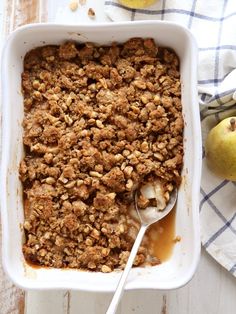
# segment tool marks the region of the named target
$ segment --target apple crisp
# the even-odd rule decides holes
[[[23,251],[26,260],[37,265],[60,268],[66,267],[105,272],[124,268],[140,224],[130,214],[134,191],[140,186],[156,181],[162,184],[164,198],[167,202],[171,191],[180,184],[183,159],[183,123],[181,100],[181,89],[178,57],[171,49],[158,47],[152,39],[133,38],[122,44],[115,43],[109,46],[98,46],[92,43],[79,44],[72,42],[67,42],[59,46],[45,46],[29,51],[24,58],[24,70],[22,74],[22,85],[24,100],[23,141],[25,148],[25,156],[20,164],[19,173],[23,185],[25,222],[24,220],[25,240]],[[160,262],[156,257],[150,255],[146,236],[136,257],[135,265],[149,264],[154,265]],[[139,199],[139,206],[145,208],[151,202],[142,195]]]

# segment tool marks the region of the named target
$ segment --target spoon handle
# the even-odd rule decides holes
[[[143,237],[148,226],[149,225],[141,225],[141,227],[134,243],[131,251],[126,265],[122,274],[111,302],[107,311],[106,314],[112,314],[116,313],[116,310],[119,303],[120,299],[123,294],[124,289],[124,285],[126,281],[128,275],[131,269],[137,253],[139,247],[141,243]]]

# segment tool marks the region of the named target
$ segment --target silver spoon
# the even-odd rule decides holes
[[[135,203],[135,208],[138,214],[139,218],[141,222],[141,226],[129,256],[128,260],[121,277],[118,284],[115,292],[106,314],[115,314],[120,300],[123,294],[125,282],[131,269],[139,247],[146,231],[149,226],[163,218],[173,209],[177,199],[177,189],[174,189],[171,194],[168,202],[165,208],[161,210],[152,207],[148,207],[145,209],[139,210],[137,203],[137,190],[134,197]]]

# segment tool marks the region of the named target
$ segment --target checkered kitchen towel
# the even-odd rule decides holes
[[[236,115],[236,0],[160,0],[149,8],[136,10],[125,8],[116,0],[112,1],[105,1],[105,9],[107,14],[113,21],[154,20],[164,20],[176,22],[190,29],[194,35],[198,43],[199,49],[199,67],[198,80],[199,100],[202,122],[203,143],[209,130],[224,117]],[[206,166],[204,155],[201,188],[200,217],[201,223],[201,235],[202,243],[206,250],[222,265],[236,277],[236,183],[231,182],[219,179],[209,172]]]

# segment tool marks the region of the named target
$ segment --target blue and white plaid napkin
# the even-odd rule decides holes
[[[120,4],[117,0],[105,1],[105,10],[107,15],[114,21],[155,20],[164,20],[176,22],[190,29],[194,35],[198,43],[199,49],[198,85],[199,95],[199,104],[201,112],[203,143],[209,130],[224,117],[236,115],[236,2],[232,0],[160,0],[155,4],[146,9],[135,10],[126,8]],[[200,217],[201,225],[201,238],[203,247],[223,266],[236,277],[236,182],[223,181],[214,176],[206,167],[204,154],[203,156],[203,166],[201,188]]]

